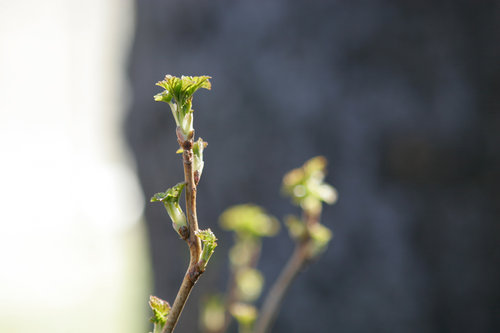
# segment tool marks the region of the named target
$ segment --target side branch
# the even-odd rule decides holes
[[[312,259],[310,249],[313,241],[308,230],[302,239],[296,241],[294,252],[272,287],[264,302],[255,326],[254,333],[266,333],[270,331],[279,309],[286,293],[292,282],[307,262]],[[312,212],[303,211],[303,219],[308,227],[319,223],[320,212],[310,213]]]
[[[293,254],[278,278],[273,285],[266,298],[260,311],[260,315],[256,323],[254,333],[265,333],[269,331],[278,312],[280,306],[289,287],[308,259],[308,241],[297,244]]]

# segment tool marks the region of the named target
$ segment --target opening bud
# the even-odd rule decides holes
[[[173,227],[182,239],[186,239],[189,235],[186,217],[182,209],[179,204],[180,194],[181,196],[182,191],[186,184],[183,182],[177,184],[173,187],[164,192],[157,193],[151,198],[151,202],[163,202],[169,216],[171,218]]]
[[[193,145],[193,165],[195,182],[196,186],[198,184],[201,177],[204,165],[203,156],[203,150],[207,147],[208,143],[204,142],[202,138],[199,138]]]
[[[149,304],[153,312],[153,315],[150,320],[154,325],[154,333],[161,332],[166,323],[167,319],[169,313],[171,308],[169,303],[155,296],[150,296]]]
[[[217,245],[217,239],[214,233],[209,229],[204,230],[199,230],[195,233],[201,240],[203,244],[203,248],[200,259],[201,270],[203,271],[205,269],[208,262],[213,253],[215,248]]]
[[[181,141],[191,140],[190,139],[193,135],[193,115],[192,102],[193,94],[200,88],[211,90],[210,76],[187,76],[177,77],[170,75],[166,75],[164,80],[157,83],[157,85],[165,89],[164,91],[154,96],[155,101],[165,102],[169,104],[177,126],[180,130],[180,137]]]

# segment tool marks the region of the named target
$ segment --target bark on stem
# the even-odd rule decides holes
[[[200,268],[199,262],[200,256],[202,250],[201,245],[201,241],[196,234],[198,227],[196,208],[196,185],[194,179],[194,174],[192,166],[193,158],[192,145],[194,140],[190,139],[181,143],[183,150],[183,159],[185,179],[186,185],[185,189],[186,193],[186,212],[189,229],[189,236],[186,240],[190,251],[190,263],[167,319],[167,321],[162,333],[172,333],[176,325],[193,287],[199,277],[203,272]]]

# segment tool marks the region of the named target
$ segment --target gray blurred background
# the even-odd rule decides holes
[[[174,131],[174,123],[168,105],[153,102],[152,96],[161,90],[153,85],[165,75],[212,75],[213,90],[197,92],[194,101],[196,134],[210,143],[205,152],[205,168],[198,192],[200,226],[213,228],[220,241],[213,261],[193,292],[178,327],[179,332],[198,331],[198,302],[204,292],[223,290],[228,276],[227,253],[233,238],[217,228],[218,215],[231,204],[255,202],[279,218],[299,211],[279,194],[282,175],[314,155],[325,155],[329,161],[327,181],[337,187],[341,198],[336,205],[324,208],[323,223],[334,231],[334,239],[325,254],[298,277],[287,296],[272,332],[500,332],[500,210],[500,113],[500,6],[498,1],[242,1],[149,0],[136,2],[136,29],[129,70],[133,98],[126,123],[126,135],[135,157],[145,199],[183,179]],[[187,264],[188,250],[173,231],[162,205],[146,204],[146,214],[157,296],[173,301]],[[294,247],[284,228],[276,239],[266,240],[260,265],[269,287]]]

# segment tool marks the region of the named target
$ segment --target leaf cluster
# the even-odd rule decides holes
[[[316,214],[321,210],[321,203],[334,204],[338,196],[334,187],[324,182],[326,171],[327,160],[322,156],[317,156],[307,161],[302,167],[292,170],[286,174],[283,179],[283,185],[282,190],[284,194],[291,197],[293,203],[300,206],[309,213]]]

